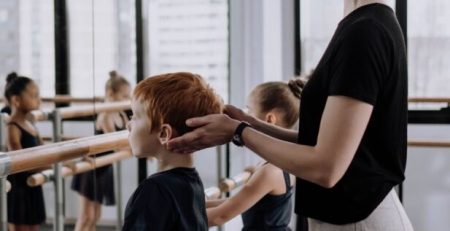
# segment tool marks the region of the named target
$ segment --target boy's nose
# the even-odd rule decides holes
[[[131,131],[130,121],[126,123],[126,127],[128,131]]]

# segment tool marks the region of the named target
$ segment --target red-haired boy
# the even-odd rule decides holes
[[[129,200],[127,205],[123,230],[208,230],[207,217],[206,218],[204,189],[200,178],[193,164],[193,155],[173,153],[166,148],[167,141],[192,130],[184,124],[187,118],[222,112],[223,105],[221,100],[200,76],[185,72],[179,72],[160,75],[145,79],[137,85],[133,93],[132,102],[133,116],[128,127],[130,132],[129,141],[133,154],[138,157],[156,157],[159,161],[159,172],[151,176],[141,183]]]

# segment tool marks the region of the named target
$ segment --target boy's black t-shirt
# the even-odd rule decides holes
[[[129,200],[126,208],[124,225],[122,230],[127,231],[131,230],[136,231],[168,231],[175,230],[204,231],[208,230],[207,218],[206,213],[204,189],[200,178],[197,172],[194,168],[177,168],[154,174],[141,183]]]
[[[403,35],[394,12],[387,6],[380,4],[370,4],[357,9],[344,18],[340,23],[329,45],[302,94],[298,143],[312,146],[316,145],[322,116],[328,96],[346,96],[373,105],[373,111],[362,140],[348,169],[341,180],[331,190],[298,178],[296,193],[296,213],[329,223],[340,224],[350,223],[362,220],[369,216],[392,188],[403,181],[406,162],[407,134],[407,74],[406,51]]]

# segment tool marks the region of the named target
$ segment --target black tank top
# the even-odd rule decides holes
[[[120,116],[122,119],[122,125],[123,126],[119,127],[115,124],[114,123],[115,131],[120,131],[126,129],[126,120],[123,114],[121,113],[120,112]],[[110,151],[109,151],[108,152],[100,153],[93,156],[97,157],[100,157],[114,152]],[[99,135],[104,134],[103,130],[101,129],[97,129],[96,127],[95,131],[95,135]]]
[[[39,145],[39,136],[34,136],[17,123],[15,122],[9,122],[8,124],[16,126],[21,132],[20,142],[21,144],[22,149],[34,147]]]
[[[288,226],[290,222],[291,218],[292,210],[292,203],[291,199],[293,192],[293,188],[290,182],[290,178],[289,173],[283,171],[283,174],[286,187],[286,193],[279,195],[266,195],[252,207],[242,214],[242,218],[244,227],[241,229],[244,231],[282,231],[291,230]]]

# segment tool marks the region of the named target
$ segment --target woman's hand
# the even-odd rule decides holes
[[[214,114],[206,116],[188,119],[185,123],[190,127],[195,127],[196,129],[181,136],[170,140],[167,145],[168,149],[174,152],[181,153],[191,153],[202,149],[227,143],[233,138],[233,134],[240,122],[237,120],[231,118],[227,115],[223,114]]]
[[[224,109],[224,113],[228,115],[230,117],[236,120],[241,121],[245,121],[251,123],[253,117],[252,117],[243,111],[243,110],[232,105],[226,105]]]

